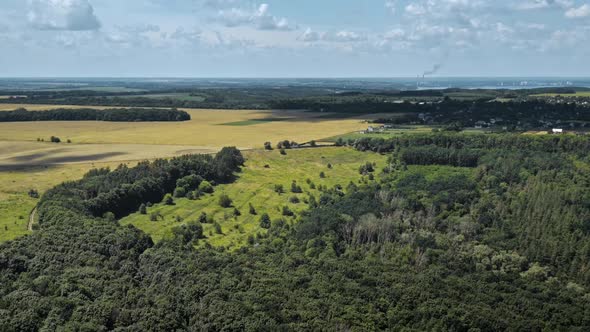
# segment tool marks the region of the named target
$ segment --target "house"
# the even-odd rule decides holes
[[[375,128],[371,126],[369,126],[367,130],[368,133],[371,133],[375,131]]]
[[[564,132],[563,129],[557,128],[553,128],[552,131],[553,134],[562,134]]]

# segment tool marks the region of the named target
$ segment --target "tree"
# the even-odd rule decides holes
[[[265,150],[273,150],[272,145],[272,143],[270,142],[265,142],[264,145]]]
[[[55,136],[51,136],[50,139],[51,142],[54,143],[61,143],[61,139],[60,138]]]
[[[313,140],[310,142],[310,146],[313,147],[317,147],[317,144],[315,140]]]
[[[206,213],[205,212],[201,212],[200,217],[199,215],[198,221],[203,224],[206,223],[208,223],[208,217]]]
[[[282,211],[282,215],[285,216],[294,216],[294,212],[287,206],[283,206]]]
[[[294,193],[302,193],[303,191],[301,187],[297,185],[296,181],[293,181],[291,185],[291,192]]]
[[[331,163],[328,163],[327,165],[328,169],[332,169],[333,167]]]
[[[220,206],[224,208],[228,208],[231,207],[232,203],[233,203],[229,196],[225,194],[222,194],[219,198],[218,202]]]
[[[214,190],[213,187],[210,182],[206,181],[202,181],[204,182],[201,182],[198,188],[199,191],[203,193],[213,193]]]
[[[322,172],[324,171],[320,172],[319,176],[321,177],[319,178],[325,178],[326,176],[324,172]]]
[[[163,203],[166,205],[174,205],[174,200],[171,194],[167,194],[164,196]]]
[[[285,150],[286,149],[280,148],[280,154],[282,155],[286,155],[287,154]]]
[[[236,208],[234,208],[233,215],[236,217],[241,216],[241,212]]]
[[[280,194],[284,193],[284,188],[282,184],[275,184],[274,187],[274,191],[280,195]]]
[[[213,226],[214,226],[214,229],[217,234],[223,234],[221,225],[217,222],[215,222]]]
[[[289,198],[289,202],[295,204],[301,203],[300,202],[300,201],[298,197],[296,196],[292,196]]]
[[[145,203],[142,203],[139,208],[139,212],[140,214],[145,215],[147,214],[147,207]]]
[[[249,204],[249,212],[251,215],[255,215],[257,214],[256,210],[252,204],[250,202]]]
[[[271,226],[271,220],[268,214],[266,213],[265,213],[261,215],[260,220],[260,227],[265,229],[269,229]]]
[[[174,191],[173,195],[175,196],[173,197],[180,198],[185,197],[187,193],[186,189],[183,187],[177,187]]]
[[[34,198],[39,198],[39,194],[37,190],[35,189],[31,189],[30,191],[29,189],[28,195],[29,197]]]

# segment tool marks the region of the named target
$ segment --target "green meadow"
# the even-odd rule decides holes
[[[287,155],[281,155],[278,150],[268,151],[257,150],[245,152],[246,163],[236,181],[230,184],[222,184],[215,187],[215,192],[195,200],[185,198],[175,199],[175,205],[165,205],[161,203],[148,208],[147,214],[135,213],[121,220],[122,225],[131,224],[150,234],[155,242],[172,237],[172,228],[187,222],[197,220],[203,212],[221,226],[221,235],[212,222],[203,224],[205,239],[200,241],[200,245],[208,244],[218,247],[222,246],[234,250],[246,244],[249,236],[255,236],[267,232],[260,225],[260,216],[266,212],[273,222],[282,218],[288,223],[296,223],[300,213],[306,209],[305,201],[312,195],[318,200],[320,195],[319,186],[330,188],[340,184],[344,189],[351,181],[358,183],[363,177],[359,171],[359,167],[367,162],[376,163],[376,170],[382,169],[386,161],[386,157],[378,154],[359,152],[349,148],[326,148],[287,150]],[[221,195],[227,195],[234,202],[231,208],[222,208],[218,203]],[[303,193],[292,193],[291,188],[293,181],[302,189]],[[295,216],[284,216],[282,212],[285,205],[293,212]],[[157,221],[150,221],[150,215],[155,212],[163,216]],[[279,194],[275,190],[275,185],[283,185],[284,193]],[[250,214],[249,204],[255,208],[256,214]],[[238,210],[241,215],[235,217],[234,209]],[[324,177],[320,177],[320,172],[324,172]],[[366,175],[364,180],[369,181]]]

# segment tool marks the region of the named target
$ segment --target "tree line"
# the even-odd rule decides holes
[[[106,109],[102,110],[89,108],[69,109],[61,108],[43,111],[29,111],[23,108],[12,111],[5,111],[0,113],[0,122],[44,121],[97,121],[120,122],[138,122],[161,121],[187,121],[191,119],[190,115],[185,111],[174,109],[148,109],[132,108]]]

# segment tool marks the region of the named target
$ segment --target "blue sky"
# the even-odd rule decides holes
[[[122,0],[0,0],[0,77],[40,76],[99,77],[127,76],[140,77],[168,76],[187,77],[412,77],[437,68],[433,76],[590,76],[590,0],[522,0],[516,1],[450,0]]]

